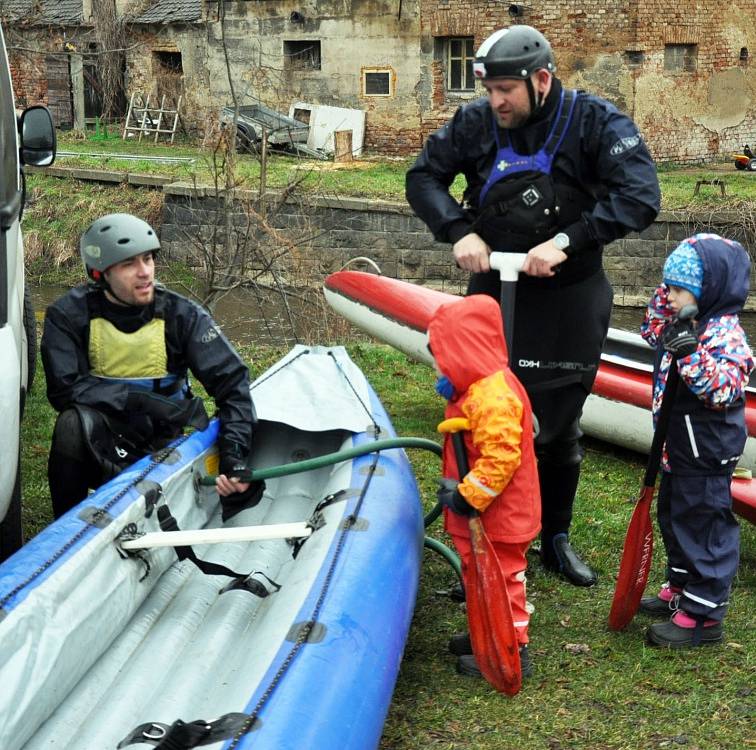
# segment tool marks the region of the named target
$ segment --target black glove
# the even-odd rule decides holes
[[[259,503],[262,498],[266,486],[264,480],[252,481],[247,490],[220,497],[222,512],[222,521],[225,522],[243,510],[254,507]]]
[[[219,473],[224,475],[229,479],[233,478],[245,482],[251,481],[251,470],[248,465],[248,450],[238,443],[230,441],[222,441],[220,447],[220,460]]]
[[[438,480],[439,484],[437,495],[438,502],[456,514],[464,516],[472,516],[475,512],[475,508],[472,507],[458,491],[458,481],[451,479],[443,478]]]
[[[677,359],[686,357],[696,351],[698,344],[698,339],[695,329],[695,322],[691,319],[680,320],[678,317],[666,324],[662,334],[662,344],[665,350],[669,352]]]

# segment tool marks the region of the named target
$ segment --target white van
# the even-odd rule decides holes
[[[23,245],[20,223],[25,194],[22,165],[27,164],[43,166],[51,164],[55,156],[55,133],[49,111],[43,106],[30,107],[17,117],[4,38],[0,27],[0,153],[2,160],[0,173],[0,562],[22,545],[21,518],[20,425],[26,394],[30,386],[36,360],[36,332],[35,321],[29,298],[25,291]]]

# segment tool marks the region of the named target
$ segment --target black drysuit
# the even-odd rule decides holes
[[[100,287],[80,286],[67,293],[47,309],[41,348],[49,402],[60,412],[53,437],[48,470],[54,511],[56,518],[86,496],[87,487],[97,487],[131,462],[175,438],[185,425],[202,426],[186,380],[187,371],[191,371],[215,400],[221,425],[219,444],[222,458],[226,450],[246,457],[249,452],[256,418],[250,394],[247,367],[207,312],[184,297],[161,287],[156,288],[154,301],[146,306],[121,306],[109,302]],[[132,408],[134,391],[144,391],[144,386],[92,374],[90,358],[90,324],[97,317],[107,320],[120,332],[132,334],[158,317],[164,321],[164,347],[168,371],[174,383],[168,392],[155,388],[170,417],[159,419],[151,408],[146,412]]]
[[[608,102],[584,92],[566,91],[557,79],[552,79],[552,88],[542,108],[522,127],[507,131],[497,126],[487,97],[460,108],[449,123],[431,136],[406,179],[407,200],[438,241],[455,243],[471,231],[479,234],[494,251],[525,253],[563,231],[570,239],[569,256],[551,279],[520,275],[517,286],[513,343],[509,362],[528,392],[542,431],[536,441],[542,497],[544,539],[568,531],[581,460],[579,417],[594,380],[609,321],[613,293],[602,269],[602,246],[651,224],[660,209],[660,193],[654,164],[634,122]],[[471,275],[467,293],[501,294],[498,272]],[[449,187],[460,173],[467,183],[462,204],[449,195]]]

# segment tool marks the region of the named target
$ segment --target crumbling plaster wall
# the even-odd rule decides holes
[[[71,127],[73,119],[72,103],[70,93],[70,56],[86,48],[91,30],[85,27],[71,27],[61,28],[18,25],[5,27],[5,36],[16,104],[20,108],[40,104],[49,106],[56,126]]]
[[[419,149],[421,142],[418,127],[420,112],[411,92],[418,78],[422,54],[419,42],[418,3],[414,0],[402,0],[400,14],[397,0],[316,1],[274,3],[236,3],[226,19],[226,39],[232,66],[239,82],[236,92],[242,104],[260,102],[288,114],[290,104],[296,101],[359,109],[366,112],[366,146],[385,154],[410,152]],[[308,41],[319,41],[321,70],[295,70],[285,63],[284,41]],[[208,53],[208,63],[213,73],[214,87],[213,98],[229,102],[219,24],[210,26],[211,42]],[[377,70],[390,72],[392,91],[389,96],[365,96],[363,88],[363,72]],[[293,22],[291,14],[298,14],[302,20]]]
[[[699,161],[703,156],[724,155],[756,139],[756,61],[756,0],[742,0],[725,6],[710,1],[677,3],[675,11],[660,3],[644,17],[638,36],[644,46],[645,60],[636,80],[635,117],[645,133],[655,157],[660,160]],[[697,45],[697,68],[695,72],[664,73],[664,44],[685,43]],[[746,65],[738,59],[742,48],[748,49],[749,58]]]
[[[226,53],[239,105],[261,103],[287,114],[291,103],[298,101],[359,109],[367,112],[366,146],[385,154],[414,152],[421,146],[418,103],[412,95],[422,58],[419,40],[418,10],[416,0],[404,0],[399,18],[399,3],[389,0],[364,0],[349,2],[289,2],[280,3],[248,2],[227,3],[224,30],[210,9],[206,26],[170,26],[136,31],[145,44],[128,55],[128,91],[150,92],[155,90],[152,50],[174,50],[182,53],[185,96],[185,121],[203,131],[224,105],[233,104],[226,68]],[[285,64],[284,41],[319,40],[321,53],[321,70],[293,70]],[[363,95],[363,70],[387,70],[391,72],[392,94],[383,98]],[[289,20],[295,11],[305,19],[301,23]]]
[[[209,66],[207,31],[203,25],[167,25],[155,28],[149,27],[134,27],[130,36],[131,42],[127,55],[126,70],[126,86],[128,98],[133,94],[150,95],[151,103],[157,103],[157,79],[159,72],[154,52],[179,52],[181,56],[183,75],[181,115],[185,127],[204,133],[207,127],[208,118],[211,111],[217,115],[218,109],[212,102],[213,78],[221,74]]]
[[[737,150],[742,143],[756,140],[756,78],[753,61],[744,66],[739,60],[740,50],[746,47],[752,59],[756,51],[756,0],[742,0],[726,6],[715,0],[635,0],[566,0],[550,3],[525,3],[525,15],[515,20],[508,16],[505,4],[464,1],[452,4],[441,0],[421,0],[422,28],[425,49],[432,50],[434,36],[474,35],[476,46],[496,29],[516,23],[527,23],[541,29],[552,43],[558,66],[558,74],[567,85],[588,90],[613,102],[617,107],[633,116],[658,161],[700,161]],[[440,64],[429,54],[423,64],[423,79],[415,90],[423,113],[422,124],[424,135],[442,125],[461,102],[444,96]],[[697,71],[690,74],[664,72],[664,44],[698,44]],[[638,66],[629,65],[627,51],[642,53],[644,61]]]
[[[536,25],[553,43],[560,76],[566,85],[582,88],[610,100],[636,120],[657,161],[700,161],[738,149],[743,142],[756,142],[756,77],[751,59],[756,52],[756,0],[738,0],[726,6],[712,0],[561,0],[548,3],[524,3],[525,15],[513,20],[506,11],[510,4],[485,0],[402,0],[400,16],[398,0],[286,0],[282,2],[226,2],[225,39],[235,90],[240,105],[259,102],[285,113],[294,100],[366,110],[366,147],[384,154],[413,154],[427,135],[448,120],[460,105],[485,93],[479,83],[474,93],[446,93],[443,67],[435,37],[472,36],[476,47],[493,31],[514,22]],[[154,89],[153,50],[173,50],[182,52],[185,93],[185,122],[204,131],[222,106],[232,102],[216,5],[206,4],[206,24],[164,26],[140,31],[146,45],[129,53],[129,91]],[[293,70],[285,64],[284,41],[319,41],[321,70]],[[697,44],[697,69],[693,72],[670,73],[664,70],[664,44]],[[363,95],[364,70],[390,70],[394,89],[387,98]],[[751,56],[744,65],[738,58],[743,47]],[[629,60],[630,53],[643,59],[637,64]]]

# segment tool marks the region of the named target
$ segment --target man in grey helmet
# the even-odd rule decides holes
[[[110,214],[97,219],[82,236],[79,248],[90,283],[71,290],[47,309],[41,346],[49,401],[58,412],[48,465],[48,479],[56,519],[86,497],[88,488],[96,488],[137,459],[168,444],[187,427],[202,429],[209,423],[201,400],[190,392],[188,370],[197,377],[217,404],[220,421],[220,473],[216,485],[223,503],[224,518],[259,501],[264,484],[243,482],[256,419],[250,393],[247,367],[209,315],[195,303],[155,283],[155,257],[161,246],[155,232],[145,221],[128,214]]]
[[[567,90],[555,76],[556,64],[549,41],[531,26],[518,25],[497,31],[483,42],[473,63],[474,74],[480,79],[488,95],[459,108],[451,121],[430,136],[406,180],[406,199],[440,242],[450,242],[457,265],[471,273],[467,294],[484,293],[499,299],[501,288],[498,274],[489,270],[490,251],[527,253],[517,286],[510,365],[528,392],[540,429],[536,444],[542,504],[541,556],[545,566],[562,574],[575,585],[590,586],[597,580],[594,572],[573,549],[568,536],[583,455],[579,420],[585,399],[592,388],[610,317],[612,290],[602,268],[602,246],[651,224],[660,209],[660,193],[654,164],[634,122],[608,102],[582,91]],[[467,183],[462,204],[449,195],[449,185],[462,173]]]

